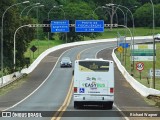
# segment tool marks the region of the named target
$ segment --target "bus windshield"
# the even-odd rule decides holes
[[[105,61],[79,61],[79,71],[84,72],[105,72],[109,71],[109,62]]]

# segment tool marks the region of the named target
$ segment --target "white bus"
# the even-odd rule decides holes
[[[86,105],[92,106],[93,105],[100,105],[105,109],[112,109],[113,104],[114,100],[114,62],[109,60],[97,59],[87,59],[83,60],[77,60],[75,61],[74,74],[74,108],[78,108],[83,106]]]

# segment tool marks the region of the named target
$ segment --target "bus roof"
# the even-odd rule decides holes
[[[87,59],[79,60],[75,60],[78,61],[103,61],[114,62],[111,60],[105,60],[101,58],[85,58]]]

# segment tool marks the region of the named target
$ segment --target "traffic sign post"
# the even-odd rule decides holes
[[[51,28],[51,33],[60,32],[69,32],[69,20],[54,20],[56,21],[51,21],[51,26],[50,24]]]
[[[136,64],[136,69],[139,71],[140,75],[140,81],[141,79],[141,73],[144,68],[144,63],[140,62],[139,62],[137,63]]]
[[[33,59],[34,57],[34,53],[37,49],[37,47],[33,45],[30,49],[33,53]]]
[[[129,47],[129,43],[120,43],[119,46],[122,46],[124,48],[128,48]]]
[[[75,32],[104,32],[104,20],[76,20],[75,23]]]
[[[122,53],[123,51],[123,47],[121,46],[117,48],[118,52]]]

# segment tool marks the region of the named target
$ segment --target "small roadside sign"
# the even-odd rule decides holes
[[[34,53],[37,49],[37,47],[33,45],[30,49],[33,53],[33,59],[34,57]]]
[[[123,51],[123,47],[121,46],[117,48],[118,52],[122,53]]]
[[[33,45],[30,49],[33,53],[34,52],[37,50],[37,47]]]
[[[139,62],[137,63],[136,64],[136,69],[139,71],[140,75],[140,81],[141,79],[141,73],[144,68],[144,63],[140,62]]]
[[[155,69],[155,76],[156,78],[160,78],[160,69]],[[153,69],[150,69],[149,72],[149,77],[153,77]]]
[[[144,68],[144,63],[140,62],[139,62],[137,63],[136,64],[136,68],[140,73]]]

